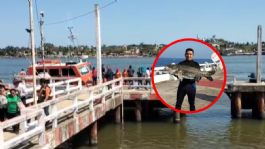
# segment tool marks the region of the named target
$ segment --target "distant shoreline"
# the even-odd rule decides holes
[[[132,55],[126,55],[124,56],[102,56],[102,58],[155,58],[155,56],[148,56]],[[241,53],[239,54],[224,54],[220,56],[254,56],[257,54],[249,53]],[[72,57],[68,56],[47,56],[44,58],[49,59],[64,58],[79,58],[82,56],[70,56]],[[31,56],[0,56],[0,58],[11,58],[9,59],[18,58],[31,58]],[[96,56],[88,56],[88,58],[96,58]],[[35,57],[38,58],[42,58],[40,57]]]
[[[154,58],[154,56],[141,56],[131,55],[128,55],[124,56],[102,56],[102,58],[142,58],[146,57],[150,58]],[[46,56],[45,59],[58,58],[79,58],[82,56]],[[31,56],[23,56],[25,57],[19,56],[0,56],[0,58],[11,58],[9,59],[14,58],[31,58]],[[88,56],[88,58],[96,58],[96,56]],[[35,57],[38,58],[42,58],[40,57]]]

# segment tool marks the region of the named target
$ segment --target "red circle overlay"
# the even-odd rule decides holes
[[[223,59],[217,50],[210,44],[201,40],[193,38],[183,38],[174,41],[165,46],[161,49],[156,57],[152,66],[152,71],[151,76],[152,82],[152,86],[154,90],[156,95],[163,104],[167,107],[171,109],[176,112],[188,114],[193,114],[201,112],[208,109],[209,108],[215,104],[220,98],[224,91],[226,82],[226,67]],[[173,45],[181,42],[185,42],[186,41],[191,41],[203,44],[210,48],[214,52],[216,53],[220,60],[223,66],[223,73],[224,77],[222,86],[221,90],[217,96],[216,99],[211,102],[211,103],[204,107],[194,111],[188,111],[176,109],[176,108],[166,103],[162,97],[160,95],[155,85],[154,80],[154,69],[157,63],[159,58],[164,51]]]

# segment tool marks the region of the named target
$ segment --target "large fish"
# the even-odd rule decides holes
[[[165,71],[166,71],[170,74],[176,76],[181,80],[184,78],[189,79],[194,79],[196,80],[198,78],[204,77],[211,81],[213,81],[212,75],[215,74],[216,70],[210,71],[202,71],[199,69],[192,67],[184,65],[172,64],[166,66]]]

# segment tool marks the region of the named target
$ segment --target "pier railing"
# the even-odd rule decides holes
[[[140,89],[138,88],[146,88],[151,89],[151,78],[149,77],[127,77],[123,78],[123,87],[126,88],[136,89],[136,88]]]
[[[69,93],[79,90],[83,89],[82,88],[82,82],[80,78],[72,78],[74,79],[62,80],[58,82],[54,82],[56,81],[53,79],[52,83],[49,84],[49,88],[50,87],[52,91],[50,97],[51,95],[52,99],[55,99],[57,96],[65,94],[71,94]],[[26,103],[29,104],[34,102],[34,99],[32,98],[30,98],[26,100]],[[33,88],[31,87],[32,88],[28,88],[29,93],[30,92],[33,92]],[[38,91],[40,89],[40,85],[38,85],[37,88]],[[58,77],[56,80],[58,81]],[[39,99],[37,98],[36,98],[37,100]]]
[[[10,148],[15,147],[21,143],[28,140],[33,137],[38,137],[40,146],[45,144],[44,133],[45,135],[45,129],[56,129],[61,122],[60,119],[66,117],[73,117],[78,124],[78,114],[83,111],[88,110],[92,112],[92,118],[94,122],[96,119],[95,112],[94,110],[97,105],[101,104],[105,105],[109,99],[114,99],[117,97],[122,97],[123,91],[126,95],[126,90],[132,90],[137,92],[138,89],[142,88],[148,93],[151,89],[151,82],[150,78],[140,78],[135,77],[131,78],[120,78],[110,81],[103,83],[99,85],[88,87],[82,87],[81,80],[77,78],[76,79],[64,80],[60,82],[56,82],[49,85],[53,91],[52,98],[54,99],[28,107],[27,107],[21,111],[21,115],[17,117],[5,121],[0,124],[0,144],[4,144],[4,148]],[[11,139],[4,139],[4,129],[18,124],[20,127],[20,134]],[[57,106],[66,101],[71,103],[66,106],[62,107],[60,110]],[[44,113],[44,107],[49,107],[50,111],[50,114],[46,116]],[[35,101],[33,99],[29,99],[26,103],[31,103]],[[75,129],[76,133],[80,131],[79,128]],[[124,82],[134,82],[131,84],[127,84]],[[141,84],[139,81],[142,81],[142,86]],[[47,127],[44,126],[48,123]]]
[[[21,111],[21,115],[16,117],[9,120],[3,121],[5,122],[0,123],[0,142],[1,148],[11,148],[16,146],[34,137],[38,137],[39,143],[40,145],[44,145],[44,138],[45,126],[44,115],[42,110],[30,109],[29,108]],[[4,137],[4,130],[15,125],[19,125],[20,131],[19,129],[19,134],[12,138],[8,140],[5,139],[8,139]],[[26,122],[29,120],[35,120],[28,123]]]

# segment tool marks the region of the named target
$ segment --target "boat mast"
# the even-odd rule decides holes
[[[102,82],[102,69],[101,54],[101,40],[100,25],[100,16],[99,5],[97,4],[95,4],[95,9],[96,25],[96,46],[97,50],[96,52],[97,56],[96,54],[97,62],[97,84],[101,84]]]
[[[35,46],[34,31],[34,24],[33,13],[32,0],[28,0],[29,4],[29,16],[30,30],[29,28],[30,32],[30,37],[31,45],[32,55],[32,59],[33,75],[33,97],[35,105],[37,104],[37,100],[36,87],[36,73],[35,58]]]

